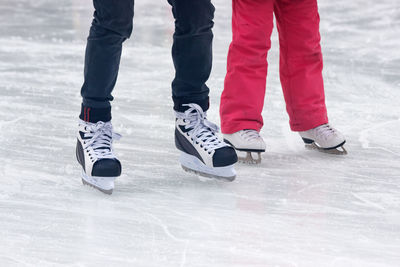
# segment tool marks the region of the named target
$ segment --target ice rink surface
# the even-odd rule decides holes
[[[320,1],[322,43],[325,62],[324,72],[328,110],[331,123],[346,135],[349,155],[341,157],[306,150],[297,134],[290,131],[278,77],[278,47],[276,29],[273,36],[273,47],[269,55],[270,64],[262,134],[268,147],[260,166],[237,165],[238,178],[232,183],[203,180],[182,171],[178,163],[179,153],[174,147],[173,136],[174,128],[170,84],[174,74],[170,52],[173,22],[168,2],[161,0],[137,0],[134,35],[125,44],[121,69],[113,103],[113,120],[116,131],[124,136],[115,146],[123,165],[123,176],[118,179],[113,196],[105,195],[81,184],[79,167],[74,156],[77,116],[79,112],[85,42],[93,10],[90,0],[0,0],[0,266],[268,266],[400,267],[400,2],[396,0],[356,0]],[[209,119],[219,123],[218,108],[225,73],[226,57],[230,36],[230,1],[216,0],[215,63],[209,85],[212,89]]]

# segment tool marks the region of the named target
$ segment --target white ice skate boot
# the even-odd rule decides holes
[[[175,143],[177,148],[182,151],[180,159],[180,163],[185,171],[193,172],[199,175],[211,178],[224,179],[222,180],[232,181],[236,178],[236,173],[233,166],[237,161],[237,156],[235,150],[230,146],[220,140],[216,134],[218,127],[206,119],[206,114],[198,104],[186,104],[190,108],[182,113],[176,111]]]
[[[229,144],[233,146],[239,153],[238,154],[239,162],[249,164],[261,164],[261,153],[266,151],[266,145],[263,139],[260,135],[258,131],[250,129],[244,129],[246,130],[241,130],[232,134],[224,134],[224,141]],[[257,153],[257,158],[252,157],[252,153]]]
[[[343,146],[346,141],[343,135],[337,130],[332,127],[328,124],[324,124],[317,127],[307,131],[303,131],[299,133],[305,143],[307,148],[312,149],[316,149],[319,151],[331,154],[344,155],[348,153]]]
[[[81,120],[79,122],[79,130],[77,139],[76,156],[83,169],[82,174],[82,182],[95,188],[106,194],[112,194],[114,187],[114,181],[121,173],[121,164],[114,154],[112,147],[112,139],[120,139],[120,135],[113,133],[111,122],[102,122],[92,123]]]

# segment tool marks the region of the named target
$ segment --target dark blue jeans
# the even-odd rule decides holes
[[[123,42],[130,37],[133,28],[134,0],[93,0],[95,9],[94,16],[88,39],[85,59],[84,82],[81,91],[83,101],[81,118],[89,121],[106,120],[101,113],[110,112],[110,103],[113,99],[111,94],[117,79]],[[210,0],[168,0],[172,7],[172,11],[175,19],[175,32],[173,38],[172,56],[176,72],[175,78],[172,83],[172,95],[175,110],[181,111],[185,109],[181,104],[192,103],[198,103],[204,110],[208,110],[208,102],[209,89],[205,84],[209,77],[212,65],[212,45],[213,35],[212,31],[214,14],[215,9]],[[84,108],[89,109],[91,116],[85,115]]]

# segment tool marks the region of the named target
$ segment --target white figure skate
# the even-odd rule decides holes
[[[332,127],[328,124],[324,124],[317,127],[307,131],[303,131],[299,133],[303,140],[307,148],[311,149],[315,149],[321,152],[338,155],[344,155],[348,153],[344,147],[346,141],[343,135],[337,130]]]
[[[266,151],[266,145],[263,139],[260,135],[256,130],[247,129],[245,130],[241,130],[235,133],[231,134],[224,134],[224,141],[229,144],[233,146],[238,152],[239,162],[247,164],[261,164],[261,153]],[[253,157],[253,154],[256,154],[256,157]]]

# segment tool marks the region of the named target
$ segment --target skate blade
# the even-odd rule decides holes
[[[232,165],[223,167],[218,167],[212,168],[207,166],[196,157],[182,152],[180,159],[181,165],[184,171],[198,175],[206,178],[210,178],[224,181],[228,181],[230,182],[234,181],[236,177],[236,173]]]
[[[113,193],[114,186],[114,182],[116,178],[117,177],[93,177],[87,176],[83,171],[82,173],[82,183],[95,189],[96,189],[105,194],[110,195]],[[105,182],[107,182],[105,186],[100,183]]]
[[[194,174],[207,178],[220,180],[227,181],[231,182],[235,180],[236,176],[237,175],[228,177],[223,176],[219,176],[203,172],[197,170],[191,169],[183,165],[181,165],[182,169],[187,172],[190,173]]]
[[[107,190],[106,190],[94,185],[87,182],[82,178],[82,182],[83,184],[98,190],[103,193],[108,194],[106,195],[111,195],[113,193],[113,189]]]
[[[316,150],[323,153],[334,155],[347,155],[348,153],[346,149],[345,149],[343,145],[339,146],[335,148],[329,149],[325,149],[320,147],[315,143],[311,143],[313,144],[306,144],[305,147],[310,150]]]
[[[261,163],[261,152],[243,152],[237,151],[238,153],[238,162],[243,164],[252,165],[256,165]],[[252,153],[256,153],[258,157],[254,158]],[[246,153],[246,155],[244,156],[241,154]]]

